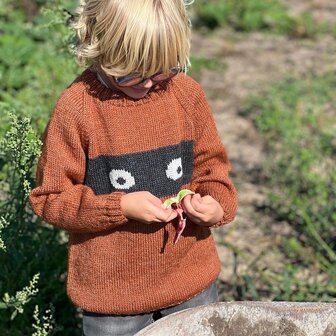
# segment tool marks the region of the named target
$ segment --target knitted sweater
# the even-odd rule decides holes
[[[195,81],[185,74],[179,74],[170,81],[152,88],[145,97],[137,100],[130,98],[121,92],[107,88],[98,80],[96,74],[88,68],[60,95],[43,136],[43,146],[37,169],[37,184],[30,194],[29,201],[35,213],[49,223],[69,233],[68,254],[67,293],[73,304],[87,311],[110,314],[134,314],[148,312],[175,305],[193,297],[211,284],[219,275],[220,263],[210,228],[197,225],[188,220],[184,231],[176,245],[172,244],[177,222],[145,224],[125,217],[120,209],[120,198],[124,193],[146,190],[163,200],[176,195],[180,189],[188,188],[202,195],[210,195],[220,203],[224,211],[224,217],[214,227],[233,221],[237,205],[236,191],[228,176],[230,165],[223,145],[218,134],[212,114],[203,91]]]

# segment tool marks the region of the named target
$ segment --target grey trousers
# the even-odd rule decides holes
[[[207,304],[214,303],[218,301],[217,283],[214,283],[204,291],[187,301],[178,305],[150,313],[137,315],[131,315],[127,316],[123,315],[108,315],[83,311],[83,336],[133,336],[139,331],[160,318],[185,309]]]

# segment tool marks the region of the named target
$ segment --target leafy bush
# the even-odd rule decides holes
[[[66,27],[65,22],[71,18],[64,9],[68,8],[73,11],[74,1],[71,8],[67,7],[71,1],[52,1],[52,5],[40,9],[40,14],[34,17],[32,21],[28,21],[20,7],[19,2],[5,1],[5,5],[0,7],[0,28],[1,32],[0,39],[0,100],[8,104],[31,118],[33,125],[37,127],[38,132],[41,133],[45,126],[56,99],[60,93],[74,78],[79,71],[74,59],[69,50],[69,46],[74,43],[74,34]],[[8,124],[6,115],[0,114],[1,119],[6,121],[0,125],[0,135],[4,133]]]
[[[267,1],[259,0],[242,0],[238,1],[234,0],[213,0],[209,1],[205,0],[200,0],[195,2],[195,15],[194,22],[196,26],[205,26],[212,29],[222,26],[228,26],[233,28],[234,30],[247,32],[254,31],[262,31],[288,35],[298,37],[312,37],[319,33],[328,32],[332,32],[334,28],[326,23],[321,23],[317,24],[313,19],[310,13],[305,13],[300,16],[295,18],[289,15],[287,9],[280,0],[271,0]]]
[[[51,226],[41,222],[27,205],[27,196],[34,179],[33,169],[40,151],[41,142],[31,127],[28,118],[17,117],[17,111],[13,111],[9,114],[11,122],[9,129],[0,142],[0,173],[2,177],[0,206],[1,230],[1,240],[3,249],[0,253],[0,261],[2,268],[0,279],[0,293],[5,293],[0,304],[0,309],[7,308],[0,316],[0,334],[5,336],[30,335],[35,327],[37,335],[43,335],[43,329],[38,319],[38,309],[45,311],[54,311],[53,316],[57,325],[53,332],[61,331],[61,335],[76,335],[76,329],[79,335],[78,323],[76,319],[76,310],[67,298],[65,291],[65,282],[67,255],[67,240],[63,232],[55,229]],[[34,279],[30,286],[26,287],[32,277]],[[35,303],[34,322],[32,310]],[[35,288],[38,279],[39,289]],[[2,108],[8,110],[3,104]],[[20,291],[21,287],[26,289]],[[52,301],[52,306],[48,305]]]
[[[72,11],[76,3],[71,1],[59,0],[53,1],[51,5],[46,1],[35,1],[39,12],[35,17],[26,17],[22,3],[5,0],[0,5],[0,80],[0,115],[1,121],[0,130],[0,260],[2,267],[0,279],[0,334],[6,336],[41,335],[80,335],[80,320],[76,309],[68,299],[65,290],[67,259],[67,233],[55,229],[35,216],[27,203],[27,195],[35,180],[34,168],[41,144],[39,137],[45,127],[54,104],[61,91],[72,81],[79,70],[68,47],[73,42],[74,34],[64,25],[71,18],[67,11]]]
[[[220,25],[229,25],[238,30],[248,31],[255,30],[263,30],[268,29],[280,31],[287,30],[293,25],[294,20],[289,17],[284,6],[282,6],[278,0],[265,1],[257,0],[245,0],[239,1],[231,0],[221,1],[219,0],[209,1],[202,0],[195,3],[199,21],[204,23],[211,28],[214,28]]]
[[[292,281],[290,288],[295,284],[302,289],[298,291],[298,296],[282,296],[281,290],[277,298],[289,299],[335,300],[336,296],[335,286],[336,282],[336,229],[334,224],[336,219],[336,170],[335,166],[336,154],[336,144],[335,129],[336,119],[333,107],[336,103],[333,92],[336,82],[334,73],[328,73],[322,76],[309,74],[303,79],[289,79],[272,88],[263,95],[250,100],[243,112],[252,117],[263,137],[268,155],[264,165],[264,171],[268,183],[272,190],[267,206],[271,215],[289,222],[298,234],[294,237],[283,238],[283,248],[288,257],[289,261],[284,270],[287,275],[288,282]],[[314,269],[318,275],[310,289],[308,284],[294,275],[302,270],[308,265]]]

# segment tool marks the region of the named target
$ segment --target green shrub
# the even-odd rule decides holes
[[[37,218],[27,203],[27,195],[35,180],[35,167],[41,144],[39,138],[45,127],[51,111],[61,91],[74,79],[76,74],[80,71],[68,46],[74,41],[74,35],[65,24],[70,18],[67,10],[72,11],[76,3],[72,1],[59,0],[53,1],[51,5],[46,1],[36,1],[37,6],[46,5],[39,9],[39,14],[32,18],[27,18],[21,7],[23,2],[3,0],[0,7],[0,80],[0,116],[1,120],[0,129],[0,260],[2,267],[0,278],[0,335],[9,336],[31,335],[35,336],[50,335],[80,335],[80,320],[76,309],[68,299],[65,290],[67,259],[67,234],[63,231],[57,230]]]
[[[66,7],[71,1],[52,1],[52,5],[40,9],[40,14],[34,17],[32,21],[28,22],[18,3],[11,1],[5,2],[5,6],[1,6],[0,13],[0,28],[1,32],[0,39],[0,100],[8,104],[31,118],[33,124],[40,134],[44,128],[50,113],[60,92],[73,80],[76,74],[80,71],[69,49],[74,42],[74,34],[65,24],[69,18],[69,14],[63,9],[72,10],[76,2],[72,2],[72,7]],[[7,123],[3,123],[0,127],[0,135],[4,133]],[[1,120],[7,116],[0,114]]]
[[[28,118],[17,116],[18,111],[12,111],[9,115],[11,121],[9,128],[0,142],[0,162],[1,186],[0,213],[1,223],[0,227],[2,251],[0,251],[1,274],[0,279],[0,292],[4,295],[0,303],[0,309],[6,309],[0,315],[0,335],[14,336],[29,335],[35,330],[37,335],[43,335],[43,327],[38,319],[38,309],[45,311],[48,316],[48,311],[53,311],[56,327],[50,329],[48,333],[60,331],[62,335],[79,335],[79,320],[75,318],[76,314],[76,309],[69,301],[65,292],[65,281],[67,257],[67,241],[64,233],[43,222],[34,215],[27,203],[27,197],[34,180],[34,168],[41,144],[39,138],[32,129]],[[37,273],[39,277],[38,291],[35,287],[37,280]],[[30,286],[26,287],[32,277],[34,281]],[[52,321],[51,317],[41,317],[45,320]],[[2,109],[9,109],[2,105]],[[34,316],[33,309],[35,305]]]
[[[290,18],[284,6],[277,0],[264,1],[258,0],[244,0],[240,1],[230,0],[223,1],[219,0],[210,1],[202,0],[195,3],[196,13],[199,23],[202,23],[211,28],[215,28],[221,25],[229,25],[235,29],[243,31],[264,30],[271,30],[280,32],[287,31],[293,26],[294,20]]]
[[[305,12],[301,16],[297,17],[290,16],[287,9],[280,0],[271,0],[267,1],[259,0],[242,0],[238,1],[234,0],[199,0],[194,3],[195,8],[194,23],[196,27],[205,26],[211,29],[216,28],[220,26],[225,27],[230,27],[235,30],[244,32],[259,31],[270,32],[278,34],[283,34],[295,37],[313,37],[317,34],[322,33],[334,33],[335,27],[331,24],[325,22],[321,23],[316,23],[309,12]]]

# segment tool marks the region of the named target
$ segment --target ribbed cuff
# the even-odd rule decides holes
[[[121,209],[121,197],[127,193],[124,192],[114,192],[106,196],[107,202],[106,200],[106,205],[107,215],[108,215],[110,219],[110,223],[113,223],[117,225],[121,225],[127,222],[129,220],[124,215]]]

